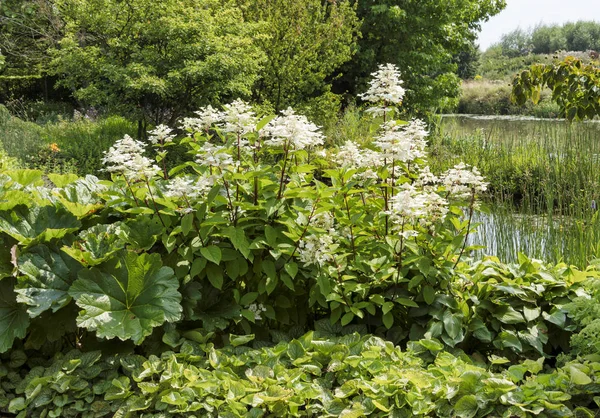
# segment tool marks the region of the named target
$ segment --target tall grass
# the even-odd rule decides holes
[[[600,123],[569,124],[563,121],[550,121],[546,120],[450,117],[443,120],[440,132],[432,141],[430,162],[434,171],[440,172],[461,161],[477,166],[490,182],[489,200],[494,213],[483,220],[477,241],[487,246],[487,252],[497,254],[507,260],[516,259],[517,252],[521,251],[531,256],[551,261],[564,261],[582,266],[592,259],[600,256],[600,223],[596,207],[600,206]]]
[[[100,175],[102,155],[116,140],[122,138],[124,134],[135,135],[137,127],[133,123],[121,117],[111,116],[94,121],[83,118],[79,120],[66,120],[62,119],[42,125],[32,122],[28,122],[11,115],[6,108],[0,105],[0,139],[1,147],[7,156],[17,160],[21,166],[57,172],[73,172],[80,175],[91,174]]]

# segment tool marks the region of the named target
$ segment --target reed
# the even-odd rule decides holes
[[[600,126],[597,122],[570,124],[565,122],[526,118],[495,118],[447,117],[442,120],[440,131],[432,140],[430,162],[434,171],[440,172],[461,161],[477,166],[491,183],[488,201],[493,209],[489,215],[481,219],[482,225],[473,242],[485,246],[485,252],[497,255],[507,261],[515,260],[519,252],[551,262],[563,261],[583,267],[592,259],[600,256],[600,225],[597,208],[600,204]]]

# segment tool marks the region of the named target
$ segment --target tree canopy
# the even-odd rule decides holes
[[[407,89],[405,105],[412,112],[423,113],[443,105],[446,99],[457,97],[459,84],[454,56],[463,51],[468,50],[472,41],[476,39],[480,23],[501,10],[505,5],[505,0],[454,0],[442,2],[430,0],[355,0],[358,17],[362,20],[361,33],[355,58],[343,67],[343,76],[336,86],[338,90],[346,90],[352,94],[363,90],[370,73],[374,71],[379,63],[393,63],[399,67]]]
[[[158,3],[146,0],[104,0],[100,1],[82,0],[54,0],[65,24],[65,34],[58,47],[53,52],[51,71],[60,77],[60,85],[71,88],[77,99],[90,105],[103,106],[140,120],[149,120],[155,123],[174,120],[183,114],[218,99],[224,100],[249,95],[263,56],[250,37],[255,26],[245,23],[238,9],[214,0],[165,0]]]

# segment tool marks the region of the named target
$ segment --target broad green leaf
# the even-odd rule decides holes
[[[79,240],[75,241],[71,247],[64,246],[62,250],[76,260],[87,266],[95,266],[107,260],[125,247],[125,241],[121,238],[123,234],[120,223],[115,223],[106,225],[102,224],[96,225],[84,231],[79,234]]]
[[[245,258],[249,258],[250,252],[250,245],[243,229],[244,228],[231,226],[224,231],[224,235],[228,237],[236,250],[243,254]]]
[[[230,334],[229,337],[229,341],[231,345],[235,347],[246,344],[251,341],[254,340],[255,336],[254,334],[244,335],[238,335]]]
[[[57,187],[62,188],[74,182],[79,179],[79,176],[70,173],[66,174],[61,174],[49,173],[47,176],[52,183]]]
[[[63,307],[71,300],[68,291],[72,283],[76,280],[78,271],[82,268],[79,263],[67,255],[57,250],[51,249],[44,245],[38,245],[21,255],[18,260],[18,268],[21,275],[18,279],[17,292],[17,301],[30,307],[26,310],[33,319],[50,308],[54,312]]]
[[[443,313],[443,320],[444,328],[446,332],[450,338],[455,339],[459,334],[461,330],[462,322],[461,318],[456,315],[448,309]]]
[[[0,280],[0,353],[8,351],[12,346],[15,338],[24,338],[30,321],[25,306],[18,304],[16,300],[16,295],[13,290],[15,286],[16,282],[14,278],[7,278]]]
[[[382,316],[382,320],[384,325],[387,329],[389,329],[393,326],[394,320],[394,318],[392,312],[388,312]]]
[[[222,268],[218,265],[213,264],[209,264],[206,268],[207,279],[211,282],[212,286],[218,289],[222,289],[224,279],[223,278],[223,272]]]
[[[130,244],[135,248],[148,251],[155,244],[158,236],[163,233],[163,228],[158,219],[145,216],[137,216],[134,220],[129,220],[124,224],[121,225],[121,229],[120,238]]]
[[[221,261],[222,255],[221,249],[217,246],[213,245],[209,245],[209,246],[200,248],[200,251],[203,257],[207,259],[209,261],[213,263],[218,265]]]
[[[89,175],[82,179],[78,179],[73,183],[67,185],[62,189],[58,191],[58,198],[63,206],[71,213],[80,219],[85,217],[103,207],[102,201],[98,196],[98,192],[105,188],[100,184],[98,179],[94,176]]]
[[[165,322],[173,322],[179,319],[182,311],[180,294],[177,290],[180,285],[170,267],[163,267],[159,254],[137,254],[131,251],[117,258],[113,259],[98,267],[80,271],[78,280],[74,282],[69,293],[75,299],[78,306],[82,309],[77,319],[78,325],[96,331],[99,337],[110,339],[116,337],[122,340],[131,339],[138,345],[151,333],[153,328],[161,325]]]
[[[293,280],[295,278],[298,271],[298,267],[297,263],[293,262],[289,262],[284,265],[285,272],[286,271],[289,275]]]
[[[43,186],[44,182],[42,178],[43,172],[39,170],[25,169],[19,169],[15,170],[10,170],[5,173],[14,181],[25,187],[28,186]]]
[[[584,373],[576,367],[572,366],[568,368],[570,375],[571,379],[571,383],[579,385],[584,385],[592,383],[592,379],[586,374]]]
[[[540,316],[541,312],[541,309],[537,307],[535,308],[530,308],[524,305],[523,310],[523,314],[526,320],[528,321],[532,321],[536,319]]]
[[[19,205],[9,211],[0,211],[0,230],[11,236],[17,240],[23,245],[30,245],[34,243],[45,242],[64,237],[68,233],[76,231],[81,227],[81,223],[74,216],[63,209],[50,206],[37,206],[30,208],[23,205]]]
[[[457,401],[454,407],[454,412],[456,416],[463,418],[472,418],[477,414],[478,406],[476,397],[473,395],[465,395]]]
[[[493,314],[497,319],[506,324],[515,324],[525,322],[525,320],[522,315],[513,308],[509,306],[504,306],[499,308],[497,312]]]
[[[425,285],[423,289],[423,297],[425,302],[429,305],[430,305],[434,302],[435,298],[435,292],[432,286],[428,285]]]

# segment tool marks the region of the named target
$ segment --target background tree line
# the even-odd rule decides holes
[[[517,29],[502,36],[501,41],[493,47],[500,49],[503,55],[510,57],[525,55],[529,53],[540,54],[550,54],[560,50],[569,51],[600,51],[600,23],[589,21],[579,21],[577,22],[570,22],[563,25],[539,25],[530,30]]]
[[[458,66],[472,50],[480,23],[506,6],[504,0],[453,0],[444,2],[408,0],[227,0],[165,0],[159,3],[146,0],[5,0],[0,5],[0,100],[40,100],[44,102],[68,102],[76,108],[94,108],[107,113],[118,113],[138,122],[141,133],[148,124],[169,123],[201,106],[244,97],[272,112],[293,106],[325,123],[324,118],[335,116],[340,107],[365,88],[367,79],[380,63],[394,63],[400,68],[407,90],[405,108],[413,114],[424,114],[442,106],[459,95]]]

